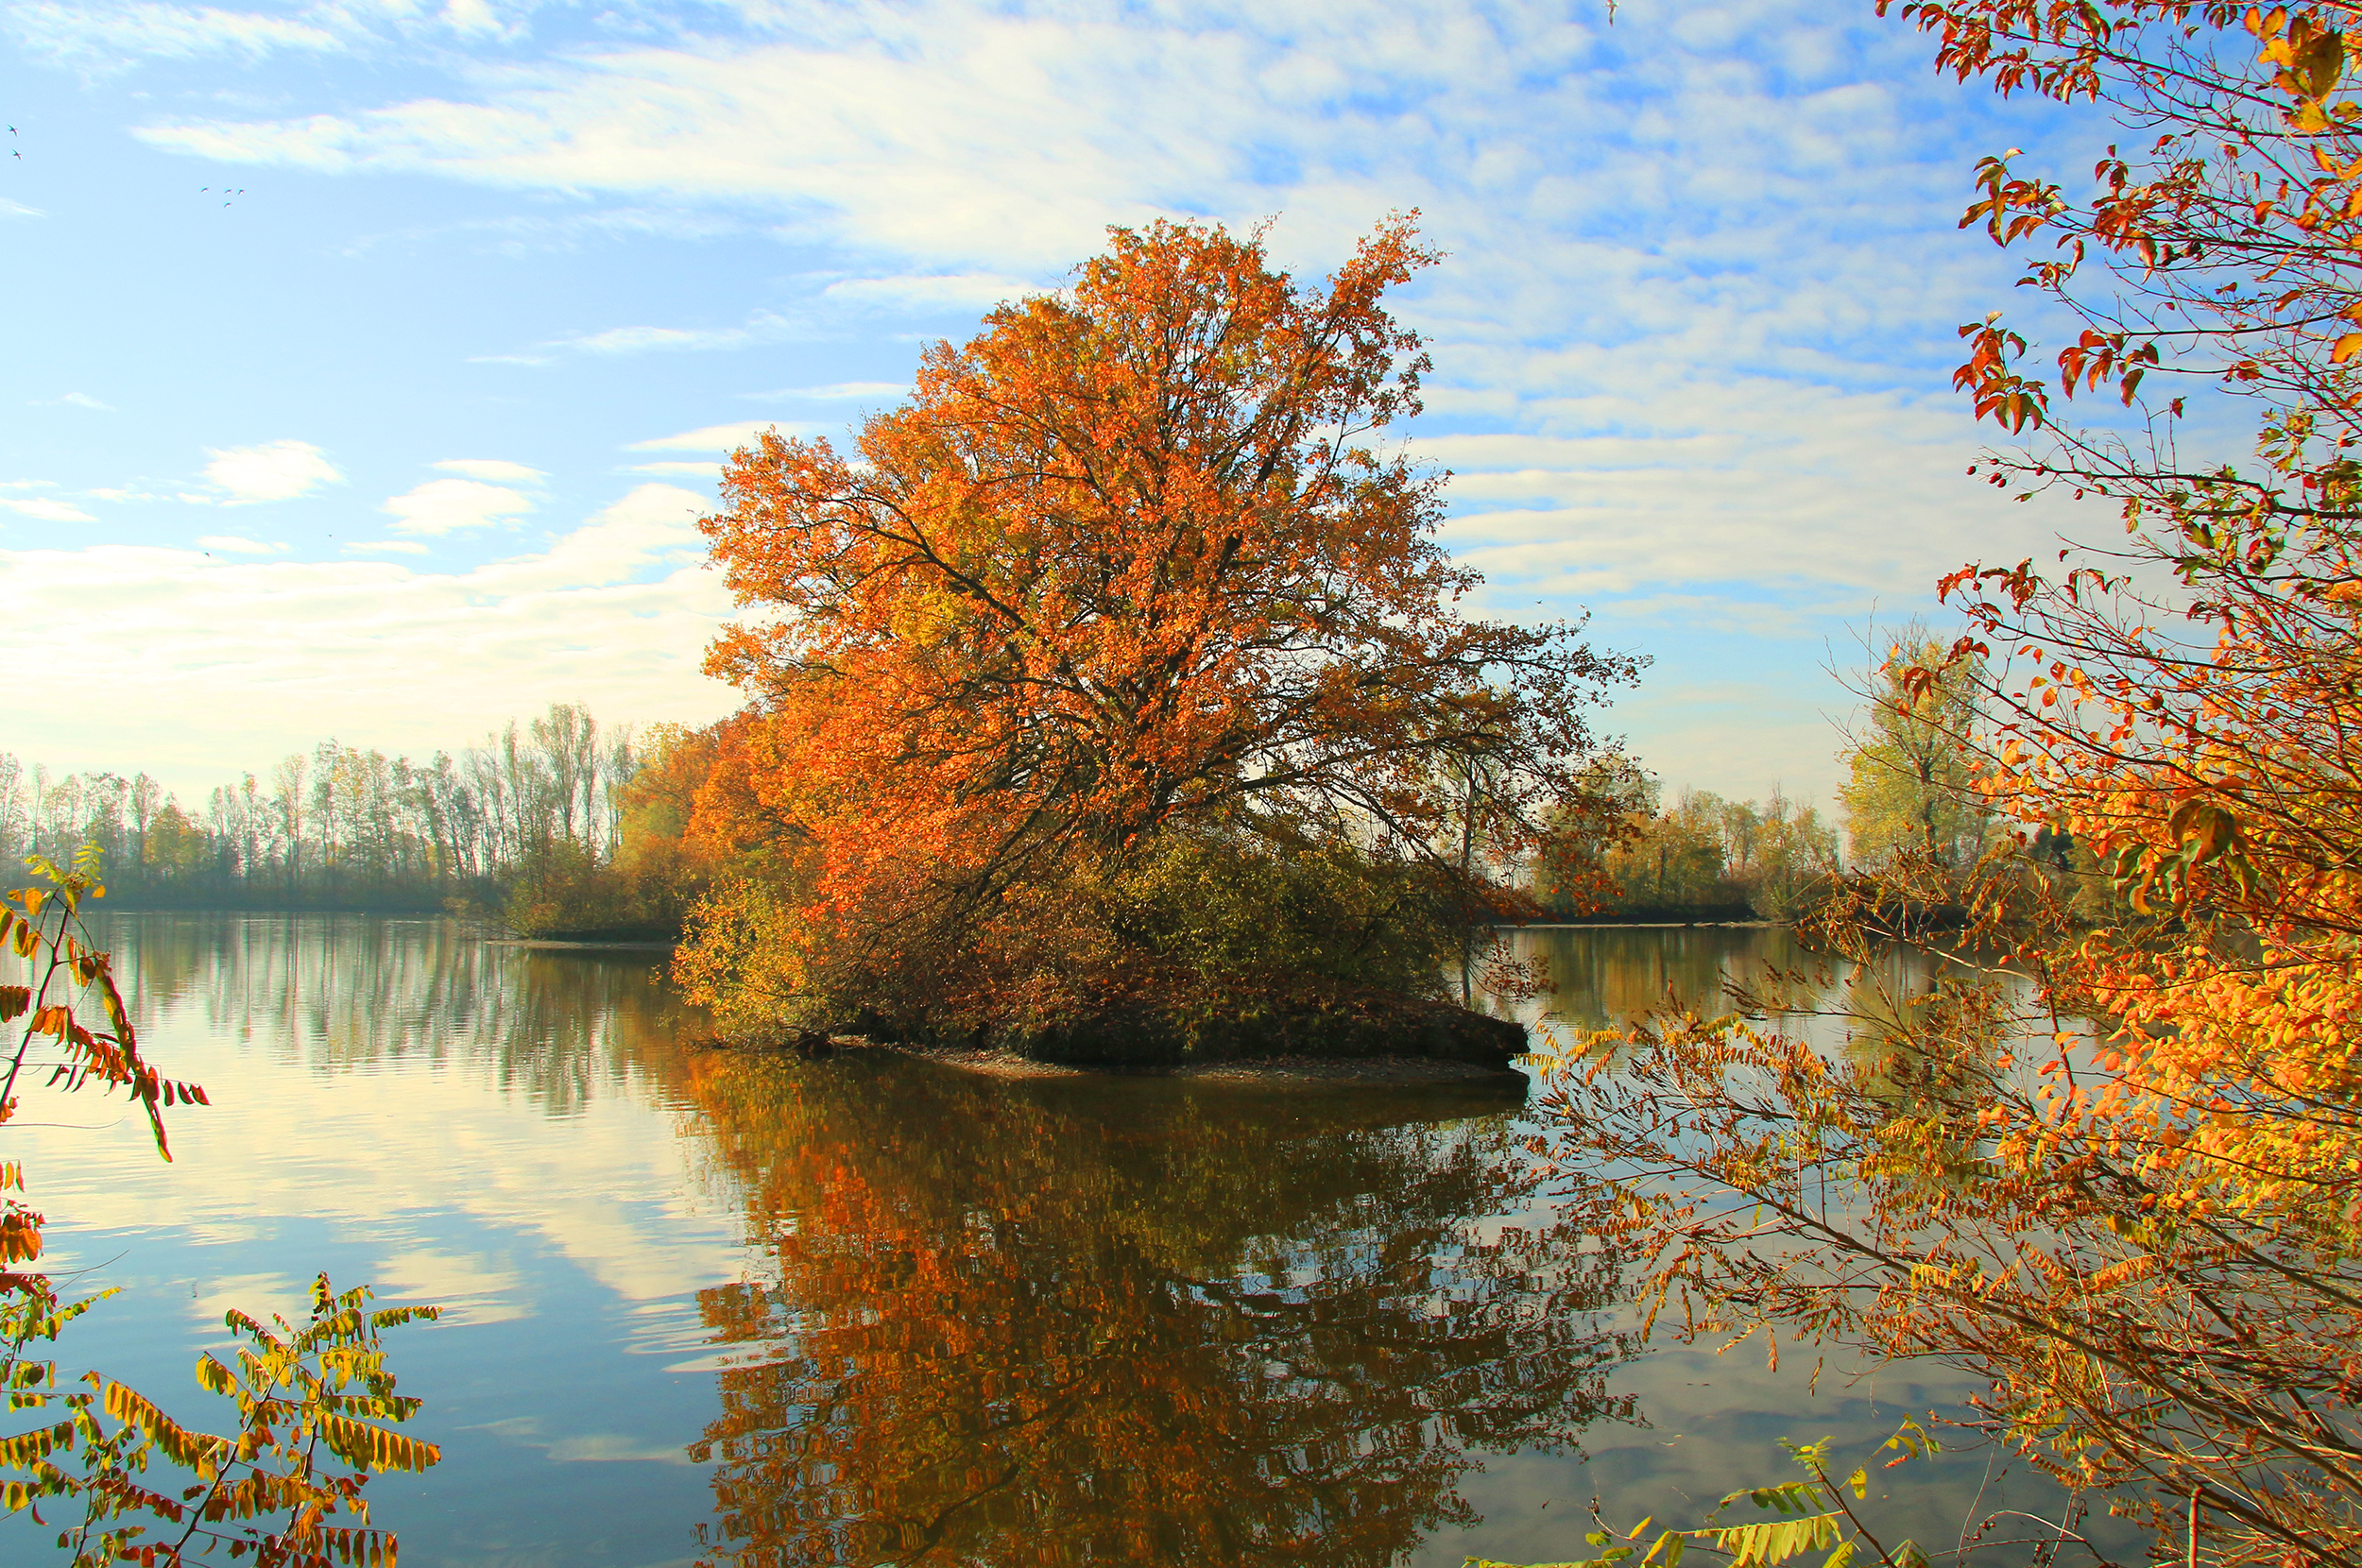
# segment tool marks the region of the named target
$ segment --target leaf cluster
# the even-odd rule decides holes
[[[1871,1478],[1859,1466],[1841,1483],[1830,1479],[1828,1438],[1808,1445],[1782,1442],[1810,1479],[1739,1489],[1723,1495],[1702,1526],[1648,1532],[1654,1520],[1645,1519],[1619,1538],[1640,1545],[1620,1545],[1618,1534],[1602,1525],[1586,1536],[1587,1542],[1601,1549],[1596,1556],[1532,1568],[1677,1568],[1690,1550],[1699,1549],[1729,1560],[1733,1568],[1772,1568],[1807,1553],[1823,1553],[1820,1568],[1846,1568],[1863,1560],[1887,1568],[1932,1568],[1929,1553],[1908,1538],[1888,1548],[1846,1500],[1866,1500]],[[1880,1448],[1896,1451],[1887,1469],[1941,1449],[1935,1439],[1916,1422],[1908,1420]],[[1722,1514],[1742,1501],[1773,1517],[1733,1525],[1720,1523]],[[1472,1558],[1465,1568],[1519,1568]],[[1591,1512],[1599,1520],[1596,1499]]]

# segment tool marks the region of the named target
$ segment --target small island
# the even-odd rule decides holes
[[[1420,407],[1421,341],[1381,308],[1384,294],[1436,260],[1401,218],[1382,226],[1320,287],[1273,270],[1259,239],[1197,222],[1117,230],[1068,290],[1000,306],[970,343],[928,350],[908,401],[864,422],[853,453],[770,431],[733,456],[704,533],[745,617],[711,645],[707,667],[747,694],[742,713],[678,744],[678,838],[706,857],[706,891],[686,912],[676,974],[729,1037],[776,1042],[849,1037],[1005,1063],[1195,1070],[1223,1062],[1407,1059],[1498,1074],[1526,1048],[1523,1027],[1479,1009],[1476,977],[1515,971],[1490,935],[1500,920],[1535,914],[1534,869],[1592,851],[1626,808],[1585,715],[1640,662],[1591,650],[1572,627],[1473,620],[1459,607],[1481,581],[1437,543],[1446,478],[1379,442]]]

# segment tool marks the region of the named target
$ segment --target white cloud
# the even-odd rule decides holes
[[[788,421],[750,420],[721,424],[631,443],[627,450],[638,452],[671,451],[728,452],[754,444],[762,433],[775,428],[783,435],[802,435],[816,427]]]
[[[77,391],[72,391],[49,401],[54,403],[73,405],[95,411],[113,411],[112,406],[92,396]]]
[[[544,471],[513,462],[484,459],[456,459],[435,462],[432,466],[437,469],[460,474],[471,479],[495,483],[530,484],[539,482],[546,477]]]
[[[92,515],[68,503],[43,498],[0,497],[0,507],[38,520],[56,522],[88,522],[96,520]]]
[[[1447,263],[1401,292],[1397,306],[1435,345],[1417,450],[1457,469],[1451,544],[1496,577],[1487,603],[1549,614],[1583,594],[1671,606],[1685,592],[1727,607],[1695,613],[1807,646],[1817,619],[1860,613],[1874,595],[1924,603],[1933,572],[1968,554],[2017,553],[2058,522],[2042,505],[1998,506],[1960,474],[1979,435],[1944,389],[1956,323],[2008,298],[2009,269],[1955,230],[1968,163],[1997,125],[2040,162],[2081,112],[2023,103],[2003,110],[1928,73],[1924,38],[1804,0],[1733,0],[1624,8],[1610,32],[1601,7],[1444,7],[1381,0],[1352,8],[1129,5],[1121,0],[914,1],[760,12],[747,33],[590,43],[357,109],[163,113],[138,133],[155,147],[230,162],[351,173],[419,173],[548,197],[554,234],[582,207],[706,210],[773,230],[810,270],[760,285],[770,315],[715,302],[710,324],[627,325],[566,340],[573,353],[735,348],[803,321],[872,343],[1060,281],[1113,223],[1198,213],[1241,225],[1277,213],[1270,246],[1302,278],[1320,276],[1386,211],[1415,206]],[[636,453],[722,452],[763,428],[748,420],[634,443]],[[897,398],[881,383],[753,396]],[[1765,679],[1799,690],[1821,678],[1804,657]],[[1709,672],[1689,671],[1664,689],[1697,689]]]
[[[313,745],[337,714],[367,714],[369,743],[426,756],[546,703],[593,693],[602,719],[707,721],[736,706],[735,694],[700,673],[702,652],[729,608],[720,575],[709,571],[694,520],[710,500],[666,485],[643,484],[546,548],[463,571],[435,571],[396,560],[210,558],[198,550],[105,543],[76,549],[0,549],[0,571],[15,607],[0,627],[0,655],[30,690],[74,690],[104,700],[19,709],[9,714],[9,748],[56,759],[121,758],[125,735],[138,736],[138,766],[192,781]]]
[[[656,475],[684,475],[711,479],[717,476],[722,467],[721,459],[704,461],[661,461],[630,466],[629,471]]]
[[[283,553],[287,547],[283,544],[265,543],[238,536],[212,535],[198,537],[196,542],[201,549],[244,554],[260,554],[265,555]]]
[[[300,498],[325,485],[340,483],[344,476],[317,447],[299,440],[282,439],[247,448],[215,450],[205,470],[206,478],[227,494],[224,504],[245,504]],[[210,499],[184,495],[183,500]]]
[[[0,197],[0,218],[31,218],[43,217],[47,214],[41,210],[24,205],[5,197]]]
[[[396,533],[432,537],[500,525],[533,509],[534,500],[516,489],[468,479],[441,479],[428,482],[402,495],[388,499],[380,509],[396,518],[393,527]]]
[[[346,554],[393,554],[423,555],[429,554],[429,546],[410,540],[378,540],[349,543],[342,547]]]
[[[0,490],[33,489],[52,489],[60,487],[56,482],[45,480],[18,480],[14,481],[0,482]]]

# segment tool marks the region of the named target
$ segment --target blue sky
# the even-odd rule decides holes
[[[1933,578],[1967,557],[2014,560],[2094,515],[2009,502],[1964,474],[1981,441],[1947,380],[1960,322],[2021,299],[2010,262],[1956,225],[1976,157],[2014,145],[2053,173],[2088,165],[2105,130],[1935,77],[1927,44],[1858,0],[1623,0],[1611,26],[1603,5],[948,3],[560,6],[470,0],[259,6],[0,0],[0,111],[12,128],[0,182],[10,325],[0,352],[2,747],[56,768],[147,769],[188,796],[325,737],[423,756],[557,699],[626,722],[716,717],[734,696],[697,673],[702,645],[728,606],[693,531],[725,450],[762,424],[823,433],[897,399],[924,341],[966,335],[992,301],[1056,282],[1115,224],[1169,214],[1275,220],[1270,244],[1285,265],[1317,277],[1389,210],[1416,207],[1448,261],[1399,296],[1400,313],[1433,336],[1435,369],[1414,449],[1454,470],[1451,548],[1488,573],[1491,614],[1591,613],[1598,641],[1656,661],[1603,721],[1672,785],[1828,798],[1849,698],[1824,666],[1858,664],[1866,626],[1929,610]]]

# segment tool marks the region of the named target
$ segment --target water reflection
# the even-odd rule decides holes
[[[1669,999],[1709,1013],[1726,1010],[1731,987],[1758,988],[1784,976],[1800,973],[1817,977],[1820,966],[1785,928],[1559,928],[1536,929],[1518,933],[1519,956],[1542,958],[1553,989],[1543,1007],[1542,1019],[1591,1030],[1611,1028],[1665,1007]]]
[[[489,1069],[494,1085],[559,1116],[576,1115],[596,1094],[614,1092],[629,1070],[652,1055],[670,1058],[680,1037],[702,1029],[702,1017],[663,982],[660,957],[538,949],[488,943],[452,921],[338,915],[237,916],[150,913],[98,922],[98,936],[114,947],[136,1016],[148,1019],[171,1014],[269,1050],[281,1060],[329,1073],[433,1070],[457,1061]]]
[[[691,1457],[714,1465],[710,1560],[741,1563],[1393,1562],[1441,1525],[1475,1522],[1456,1485],[1484,1451],[1552,1449],[1620,1406],[1601,1385],[1624,1346],[1596,1317],[1613,1296],[1615,1270],[1560,1236],[1499,1224],[1526,1200],[1507,1106],[1433,1093],[1260,1091],[1151,1081],[984,1082],[897,1058],[786,1065],[708,1057],[690,1065],[690,1090],[710,1122],[717,1160],[743,1193],[757,1266],[744,1282],[700,1294],[702,1313],[727,1359],[717,1374],[722,1409]]]
[[[142,1387],[187,1397],[187,1369],[231,1304],[292,1309],[315,1267],[457,1310],[401,1348],[445,1465],[388,1483],[384,1507],[418,1568],[686,1568],[703,1530],[710,1559],[768,1563],[1331,1562],[1453,1568],[1465,1553],[1537,1562],[1579,1553],[1582,1502],[1598,1491],[1616,1518],[1694,1516],[1723,1486],[1783,1473],[1775,1437],[1875,1447],[1899,1408],[1922,1410],[1973,1389],[1877,1384],[1879,1403],[1662,1346],[1624,1365],[1602,1322],[1611,1279],[1566,1240],[1509,1228],[1548,1204],[1515,1170],[1519,1112],[1497,1092],[1250,1090],[1152,1082],[990,1084],[897,1059],[770,1065],[685,1049],[703,1022],[669,994],[656,955],[546,953],[487,946],[440,920],[136,914],[111,923],[153,1053],[214,1091],[214,1107],[178,1112],[171,1167],[136,1132],[11,1124],[9,1155],[29,1161],[62,1250],[127,1291],[77,1325],[74,1352]],[[1676,995],[1717,1012],[1723,985],[1809,963],[1782,930],[1549,931],[1560,1015],[1594,1028]],[[1925,1486],[1930,1517],[1904,1530],[1930,1540],[1985,1486],[1979,1457]],[[1889,988],[1923,994],[1926,961],[1898,955]],[[1656,1423],[1619,1425],[1605,1377]],[[1578,1431],[1595,1464],[1554,1453]]]
[[[1996,977],[1926,950],[1897,946],[1858,965],[1811,952],[1786,927],[1570,928],[1528,929],[1514,939],[1517,957],[1542,959],[1552,990],[1527,1013],[1543,1046],[1563,1042],[1566,1030],[1607,1030],[1669,1008],[1686,1008],[1708,1016],[1734,1012],[1767,1020],[1823,1048],[1870,1058],[1891,1049],[1906,1018],[1924,1023],[1940,1013],[1946,1031],[1989,1048],[2001,1035],[2004,1010],[2026,995],[2022,983],[2003,976],[1996,990],[1984,984]]]

